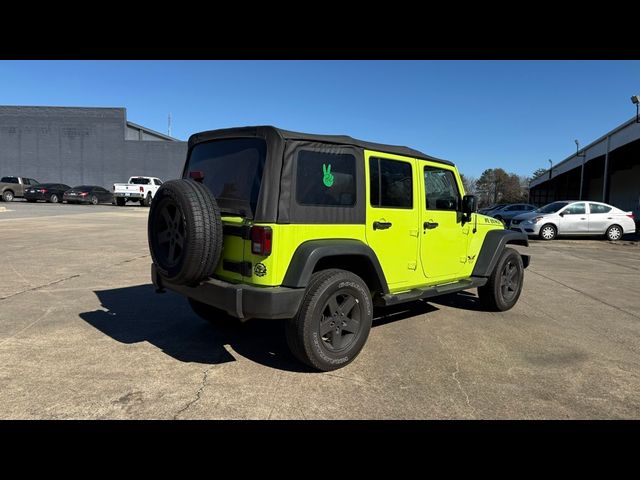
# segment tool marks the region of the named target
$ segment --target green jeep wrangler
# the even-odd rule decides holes
[[[526,235],[505,229],[500,221],[476,213],[476,198],[465,194],[455,165],[409,148],[365,142],[346,136],[304,134],[262,126],[209,131],[191,135],[182,179],[165,182],[157,192],[149,212],[148,237],[152,260],[152,280],[159,293],[168,289],[186,296],[196,314],[211,322],[227,315],[238,318],[286,319],[286,338],[294,355],[309,366],[326,372],[349,364],[363,348],[371,328],[374,308],[475,288],[484,307],[504,312],[517,303],[529,257],[505,246],[509,244],[529,245]]]

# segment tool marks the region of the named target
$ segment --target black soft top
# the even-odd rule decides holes
[[[189,138],[189,149],[193,144],[209,140],[220,138],[255,136],[262,136],[268,131],[284,141],[289,140],[293,140],[310,141],[338,145],[344,145],[355,146],[370,150],[432,161],[452,166],[455,164],[449,161],[430,156],[419,151],[405,146],[400,146],[377,143],[356,139],[352,137],[344,135],[330,135],[314,134],[290,131],[271,126],[254,126],[252,127],[241,127],[213,130],[197,133],[193,135]]]

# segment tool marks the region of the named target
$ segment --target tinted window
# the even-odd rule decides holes
[[[355,172],[355,157],[350,154],[333,154],[304,150],[299,150],[297,160],[296,189],[296,200],[300,205],[354,206],[356,197]]]
[[[590,209],[590,213],[594,214],[603,213],[608,213],[613,208],[608,206],[599,204],[590,203],[589,206]]]
[[[2,177],[0,180],[0,182],[5,183],[11,183],[18,184],[19,182],[18,178],[16,177]]]
[[[585,204],[583,203],[579,203],[568,206],[563,212],[563,213],[570,215],[584,214],[586,213]]]
[[[154,179],[154,184],[156,185],[160,185],[163,183],[160,180],[156,179]]]
[[[426,210],[457,210],[459,198],[459,194],[454,175],[451,171],[433,167],[424,167],[424,174],[426,197]]]
[[[527,211],[535,210],[536,207],[532,205],[525,205],[524,210]]]
[[[372,157],[369,161],[370,171],[370,186],[371,196],[370,201],[372,206],[377,207],[402,208],[413,208],[413,188],[412,167],[411,163],[400,161]]]
[[[554,202],[538,209],[538,213],[554,213],[558,212],[561,208],[565,207],[568,203],[569,202]]]
[[[145,178],[131,178],[131,184],[147,185],[150,184],[150,180]]]
[[[521,210],[522,207],[519,205],[515,205],[508,207],[503,210],[507,211],[516,211]]]
[[[184,178],[189,178],[189,172],[199,171],[204,174],[204,184],[210,189],[217,201],[222,211],[252,216],[255,211],[259,195],[267,149],[265,140],[257,138],[240,138],[206,142],[195,145],[190,153],[184,173]]]

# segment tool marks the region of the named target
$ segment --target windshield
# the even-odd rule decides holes
[[[569,202],[554,202],[552,203],[544,206],[540,208],[535,212],[539,213],[554,213],[558,211],[565,206],[569,204]]]
[[[18,178],[16,177],[3,177],[0,179],[0,183],[11,183],[18,184],[19,182]]]
[[[148,185],[150,184],[150,179],[142,178],[131,178],[129,183],[131,184]]]
[[[192,149],[184,173],[184,178],[189,178],[190,172],[198,171],[204,174],[204,183],[212,192],[223,212],[243,215],[253,218],[258,200],[266,155],[266,143],[263,139],[253,138],[235,138],[237,139],[218,140],[197,144]]]

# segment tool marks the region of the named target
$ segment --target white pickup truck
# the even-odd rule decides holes
[[[142,205],[149,206],[156,192],[162,183],[160,179],[154,177],[134,176],[129,179],[128,183],[117,183],[113,184],[113,195],[116,205],[120,206],[124,206],[127,201],[138,201]]]

